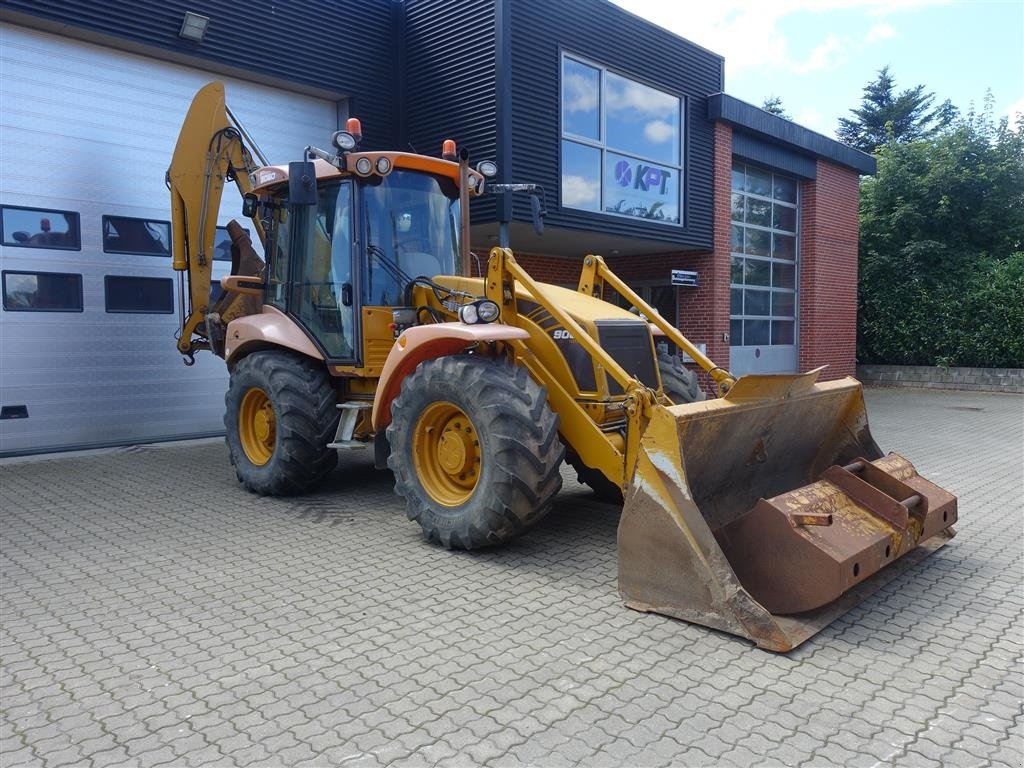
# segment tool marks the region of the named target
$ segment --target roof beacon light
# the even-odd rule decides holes
[[[346,132],[352,135],[355,139],[357,144],[361,142],[362,136],[361,123],[358,118],[351,117],[346,120]]]
[[[442,148],[442,159],[454,162],[457,160],[456,142],[450,138],[443,141]]]

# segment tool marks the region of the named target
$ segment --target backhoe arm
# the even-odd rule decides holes
[[[250,174],[256,168],[241,131],[231,118],[225,103],[224,85],[215,81],[201,89],[194,98],[181,129],[167,176],[171,197],[173,268],[180,273],[182,298],[178,348],[189,362],[197,350],[212,349],[204,322],[209,309],[213,249],[217,219],[225,181],[233,180],[242,195],[251,190]],[[259,242],[264,240],[261,222],[254,216],[252,220]],[[187,311],[184,303],[186,294],[188,298]]]

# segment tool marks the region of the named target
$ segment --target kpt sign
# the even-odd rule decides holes
[[[620,155],[609,151],[604,153],[604,211],[653,220],[674,223],[679,223],[679,183],[676,170],[645,161]]]

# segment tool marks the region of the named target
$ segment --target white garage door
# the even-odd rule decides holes
[[[202,355],[194,368],[185,369],[174,345],[179,295],[169,256],[109,252],[104,250],[103,217],[145,220],[151,233],[161,233],[169,215],[169,196],[164,179],[181,123],[194,92],[214,78],[225,81],[229,106],[272,163],[299,159],[306,144],[326,146],[338,122],[336,103],[11,25],[0,25],[0,169],[0,223],[3,233],[0,255],[5,294],[0,326],[0,455],[92,445],[110,445],[221,432],[226,374],[222,360]],[[25,232],[70,230],[78,230],[78,239],[64,234],[64,248],[27,242]],[[232,189],[226,191],[219,224],[240,216],[240,199]],[[39,311],[23,301],[25,291],[56,291],[42,304],[66,311]]]

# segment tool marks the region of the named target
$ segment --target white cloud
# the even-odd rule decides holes
[[[867,17],[879,17],[930,6],[948,5],[952,0],[773,0],[769,2],[746,0],[717,0],[713,2],[665,2],[661,0],[612,0],[618,5],[683,37],[724,56],[726,60],[727,79],[740,71],[778,67],[792,71],[801,64],[791,51],[791,44],[780,28],[780,21],[801,14],[819,14],[834,11],[856,11]]]
[[[635,112],[645,116],[660,116],[678,109],[678,102],[676,98],[662,92],[638,83],[624,79],[610,73],[606,80],[609,107],[617,112]]]
[[[561,204],[565,206],[580,207],[596,204],[598,199],[598,184],[578,175],[563,175],[561,189]]]
[[[1008,118],[1010,126],[1015,126],[1024,129],[1024,96],[1008,107],[1004,113]]]
[[[839,38],[834,35],[829,35],[826,40],[816,46],[807,59],[801,62],[792,65],[793,71],[797,74],[805,74],[834,68],[842,59],[843,45]]]
[[[896,30],[888,23],[883,22],[875,25],[869,30],[865,37],[865,43],[870,44],[883,40],[892,38],[896,36]]]
[[[794,116],[793,121],[798,124],[815,131],[824,132],[826,128],[824,124],[822,114],[816,109],[811,106],[800,111]]]
[[[644,135],[647,140],[653,143],[658,144],[668,141],[675,135],[675,129],[667,122],[663,120],[655,120],[647,123],[644,128]]]
[[[563,105],[567,112],[586,112],[596,110],[598,106],[598,92],[592,81],[579,74],[568,74],[563,81],[566,97],[563,101]]]

